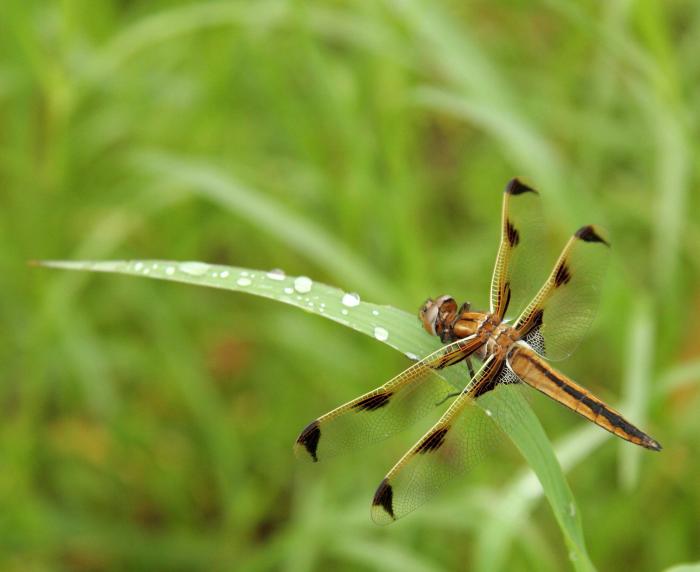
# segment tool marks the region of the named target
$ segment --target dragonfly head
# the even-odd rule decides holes
[[[429,298],[423,305],[420,311],[419,315],[424,328],[428,333],[442,337],[442,335],[449,327],[455,319],[457,315],[457,304],[453,297],[446,295],[433,299]]]

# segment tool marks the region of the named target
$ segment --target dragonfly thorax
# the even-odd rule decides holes
[[[483,325],[481,334],[486,339],[483,348],[485,356],[493,355],[499,360],[505,358],[515,342],[517,342],[520,338],[517,330],[508,324],[502,322],[486,332]]]
[[[496,315],[483,312],[471,311],[468,303],[463,304],[457,312],[455,300],[448,296],[443,296],[433,300],[428,300],[421,311],[421,317],[424,327],[430,333],[438,336],[445,343],[473,336],[477,337],[483,344],[478,352],[482,360],[491,354],[500,359],[505,358],[513,343],[520,339],[517,330],[507,323],[501,321]]]

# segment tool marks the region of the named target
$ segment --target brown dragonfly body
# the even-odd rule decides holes
[[[426,332],[439,337],[444,346],[415,363],[383,385],[335,409],[306,426],[296,441],[297,453],[315,461],[386,438],[433,410],[448,397],[456,398],[435,425],[394,465],[376,490],[372,505],[372,518],[379,523],[389,523],[414,510],[455,474],[469,469],[488,449],[488,435],[496,429],[483,418],[492,412],[482,407],[480,398],[494,390],[507,406],[509,396],[501,390],[516,385],[528,385],[610,432],[634,444],[657,451],[662,447],[621,415],[547,362],[567,357],[580,342],[595,314],[609,243],[600,229],[591,225],[582,227],[570,238],[542,286],[533,293],[537,262],[542,253],[539,193],[515,179],[507,185],[504,195],[501,225],[501,238],[491,285],[491,306],[488,312],[473,312],[468,302],[459,307],[450,295],[427,300],[418,315]],[[460,393],[449,393],[439,371],[465,361],[470,375]],[[475,374],[470,359],[481,361],[481,366]],[[517,310],[514,320],[506,319],[507,312]]]
[[[421,321],[428,332],[439,336],[445,342],[468,338],[479,344],[472,352],[482,360],[491,355],[494,361],[493,373],[480,379],[470,390],[472,396],[476,398],[493,388],[496,374],[508,365],[519,379],[614,434],[635,444],[654,450],[662,449],[658,443],[626,420],[621,414],[608,406],[590,392],[553,368],[525,345],[516,343],[525,338],[536,322],[517,328],[503,322],[496,315],[470,311],[467,303],[457,313],[454,298],[443,296],[435,300],[427,301],[420,313]],[[464,351],[460,357],[466,360],[471,355]],[[451,361],[449,366],[457,362]]]

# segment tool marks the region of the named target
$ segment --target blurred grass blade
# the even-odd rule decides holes
[[[559,188],[561,160],[552,146],[519,117],[506,108],[495,106],[493,101],[487,100],[479,101],[445,89],[429,87],[416,89],[415,98],[417,103],[429,109],[446,114],[478,126],[500,143],[506,153],[517,166],[537,181],[540,187],[546,189]]]
[[[438,567],[417,553],[410,551],[407,547],[397,543],[390,543],[383,539],[379,541],[369,541],[359,538],[340,537],[337,541],[331,543],[330,550],[344,560],[355,563],[363,569],[370,569],[391,572],[442,572],[444,568]]]
[[[676,117],[675,110],[667,110],[657,105],[649,106],[649,113],[656,131],[657,146],[659,150],[656,168],[656,176],[657,202],[653,211],[655,224],[652,256],[655,271],[653,274],[658,295],[661,299],[666,296],[669,290],[673,291],[677,284],[676,275],[680,261],[680,246],[689,211],[686,207],[691,187],[691,159],[682,120]]]
[[[351,284],[374,297],[396,298],[395,288],[363,262],[345,246],[324,230],[301,218],[262,194],[246,187],[234,179],[230,174],[222,172],[213,165],[205,162],[159,152],[142,152],[134,156],[134,164],[161,183],[179,188],[185,187],[194,194],[207,198],[281,240],[287,246],[293,248],[330,272],[342,282]]]
[[[203,31],[209,28],[218,28],[235,25],[243,25],[250,28],[266,29],[283,20],[288,13],[288,8],[285,3],[273,2],[256,2],[254,7],[243,4],[224,2],[212,2],[194,3],[167,10],[162,10],[152,15],[143,17],[114,36],[106,46],[93,57],[90,71],[95,81],[105,78],[114,73],[125,62],[160,43],[180,38],[184,35]]]
[[[440,345],[438,339],[428,335],[419,325],[414,315],[390,306],[362,302],[356,294],[348,293],[324,284],[316,283],[307,277],[293,277],[284,275],[280,270],[268,272],[199,262],[178,262],[158,260],[134,261],[44,261],[37,263],[50,268],[124,274],[180,282],[247,293],[276,300],[332,320],[378,340],[414,359],[428,354]],[[558,461],[539,421],[525,400],[520,396],[515,406],[519,413],[515,418],[501,419],[494,415],[496,421],[502,427],[507,427],[509,436],[537,476],[563,534],[574,566],[578,570],[592,570],[593,566],[587,553],[580,519],[572,493],[567,484]],[[441,372],[450,383],[461,389],[465,379],[453,367]]]
[[[670,369],[664,374],[659,382],[661,387],[668,393],[700,382],[700,359],[694,359],[680,364]]]
[[[700,562],[696,563],[690,563],[675,565],[665,569],[663,572],[700,572]]]
[[[642,427],[646,424],[648,403],[650,395],[650,389],[655,347],[654,342],[654,324],[650,301],[643,295],[636,305],[631,324],[629,336],[626,370],[623,390],[626,406],[624,410],[627,415]],[[632,490],[638,481],[641,449],[637,447],[630,447],[624,442],[619,444],[619,463],[618,467],[620,482],[623,488],[628,491]]]

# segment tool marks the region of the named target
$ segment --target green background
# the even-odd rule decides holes
[[[600,2],[434,2],[413,0],[334,2],[3,1],[0,7],[0,567],[4,570],[436,570],[559,570],[571,567],[559,528],[515,451],[504,446],[478,471],[405,520],[382,529],[369,520],[369,500],[382,475],[411,443],[413,435],[399,436],[382,446],[313,467],[296,462],[290,447],[301,427],[321,413],[381,383],[405,366],[406,358],[347,329],[270,301],[235,294],[126,277],[80,274],[26,267],[27,260],[145,258],[197,260],[266,269],[277,267],[360,293],[363,299],[416,310],[427,296],[446,292],[484,308],[497,241],[501,192],[508,178],[519,175],[541,191],[551,238],[550,260],[573,229],[592,221],[607,228],[614,246],[601,309],[589,337],[561,369],[624,412],[665,446],[660,455],[642,451],[609,436],[542,397],[531,401],[555,445],[578,503],[590,556],[600,570],[657,570],[700,559],[700,347],[696,324],[700,318],[700,196],[698,192],[700,8],[695,2],[653,0]],[[494,531],[518,513],[520,520],[503,548],[494,549]]]

